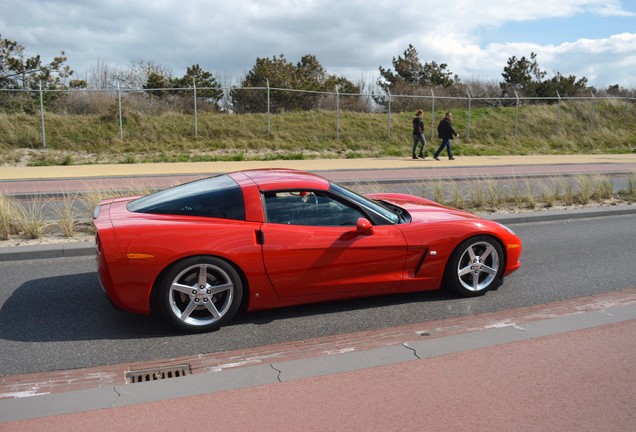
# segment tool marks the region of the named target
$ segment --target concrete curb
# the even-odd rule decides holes
[[[0,248],[0,261],[30,260],[35,259],[57,258],[64,257],[91,256],[95,254],[95,244],[90,240],[89,242],[73,242],[56,244],[36,245],[19,246],[4,248]]]
[[[569,210],[561,210],[507,214],[496,214],[489,216],[485,218],[505,224],[515,224],[531,222],[539,222],[587,218],[614,216],[636,214],[636,205],[619,205],[621,206],[601,207],[597,207]]]
[[[563,220],[636,214],[636,205],[625,205],[621,206],[599,207],[570,210],[549,211],[506,214],[496,214],[484,216],[485,218],[508,225],[532,222],[539,222]],[[74,242],[58,244],[19,246],[4,248],[0,248],[0,262],[8,261],[87,256],[95,255],[95,244],[91,241],[86,242]]]

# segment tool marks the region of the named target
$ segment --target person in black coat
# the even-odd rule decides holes
[[[424,149],[426,145],[426,141],[424,133],[423,110],[419,109],[417,112],[413,120],[413,136],[412,159],[418,159],[418,156],[416,156],[416,152],[418,143],[421,143],[419,154],[419,158],[425,158]]]
[[[438,149],[435,153],[433,157],[435,160],[439,160],[438,156],[444,148],[446,148],[449,160],[454,160],[450,145],[452,139],[459,136],[456,132],[452,126],[452,113],[447,112],[444,119],[442,119],[438,125],[438,137],[442,139],[442,143]]]

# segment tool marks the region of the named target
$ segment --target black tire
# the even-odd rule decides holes
[[[502,282],[502,275],[505,264],[505,258],[500,243],[490,236],[480,235],[468,239],[463,242],[453,251],[445,269],[444,280],[444,286],[465,297],[473,297],[482,295],[490,290],[499,287]]]
[[[218,258],[207,256],[197,256],[185,259],[174,264],[161,278],[157,284],[155,302],[162,316],[171,324],[181,330],[193,333],[205,332],[217,329],[231,320],[236,313],[241,303],[243,294],[243,285],[242,280],[236,269],[226,261]]]

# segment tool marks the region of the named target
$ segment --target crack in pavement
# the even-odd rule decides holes
[[[270,363],[270,367],[277,372],[277,378],[278,382],[282,382],[281,378],[282,371],[274,367],[274,365]]]
[[[416,349],[413,348],[407,345],[409,344],[406,343],[401,343],[402,346],[413,352],[413,353],[416,358],[421,360],[421,358],[417,353]]]

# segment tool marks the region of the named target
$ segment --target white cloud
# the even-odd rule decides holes
[[[592,14],[601,19],[628,19],[635,15],[618,0],[527,0],[523,1],[461,0],[445,3],[429,0],[414,2],[387,0],[373,4],[369,1],[299,0],[206,0],[102,1],[80,0],[5,0],[0,17],[2,36],[19,42],[27,48],[27,55],[39,54],[48,59],[65,49],[69,65],[79,73],[85,73],[99,61],[126,68],[133,60],[142,59],[164,65],[176,74],[184,73],[186,67],[196,63],[209,70],[238,79],[253,66],[256,58],[284,54],[289,61],[297,62],[303,54],[314,54],[328,71],[354,77],[376,74],[379,66],[390,67],[392,58],[402,54],[410,43],[417,48],[422,60],[448,64],[449,69],[463,78],[498,80],[509,56],[537,53],[539,64],[543,69],[587,77],[596,85],[612,84],[633,85],[630,68],[636,55],[635,32],[624,25],[613,35],[597,39],[563,40],[553,45],[542,45],[532,40],[515,44],[506,40],[482,46],[481,36],[486,32],[517,22],[540,24],[543,20]]]

